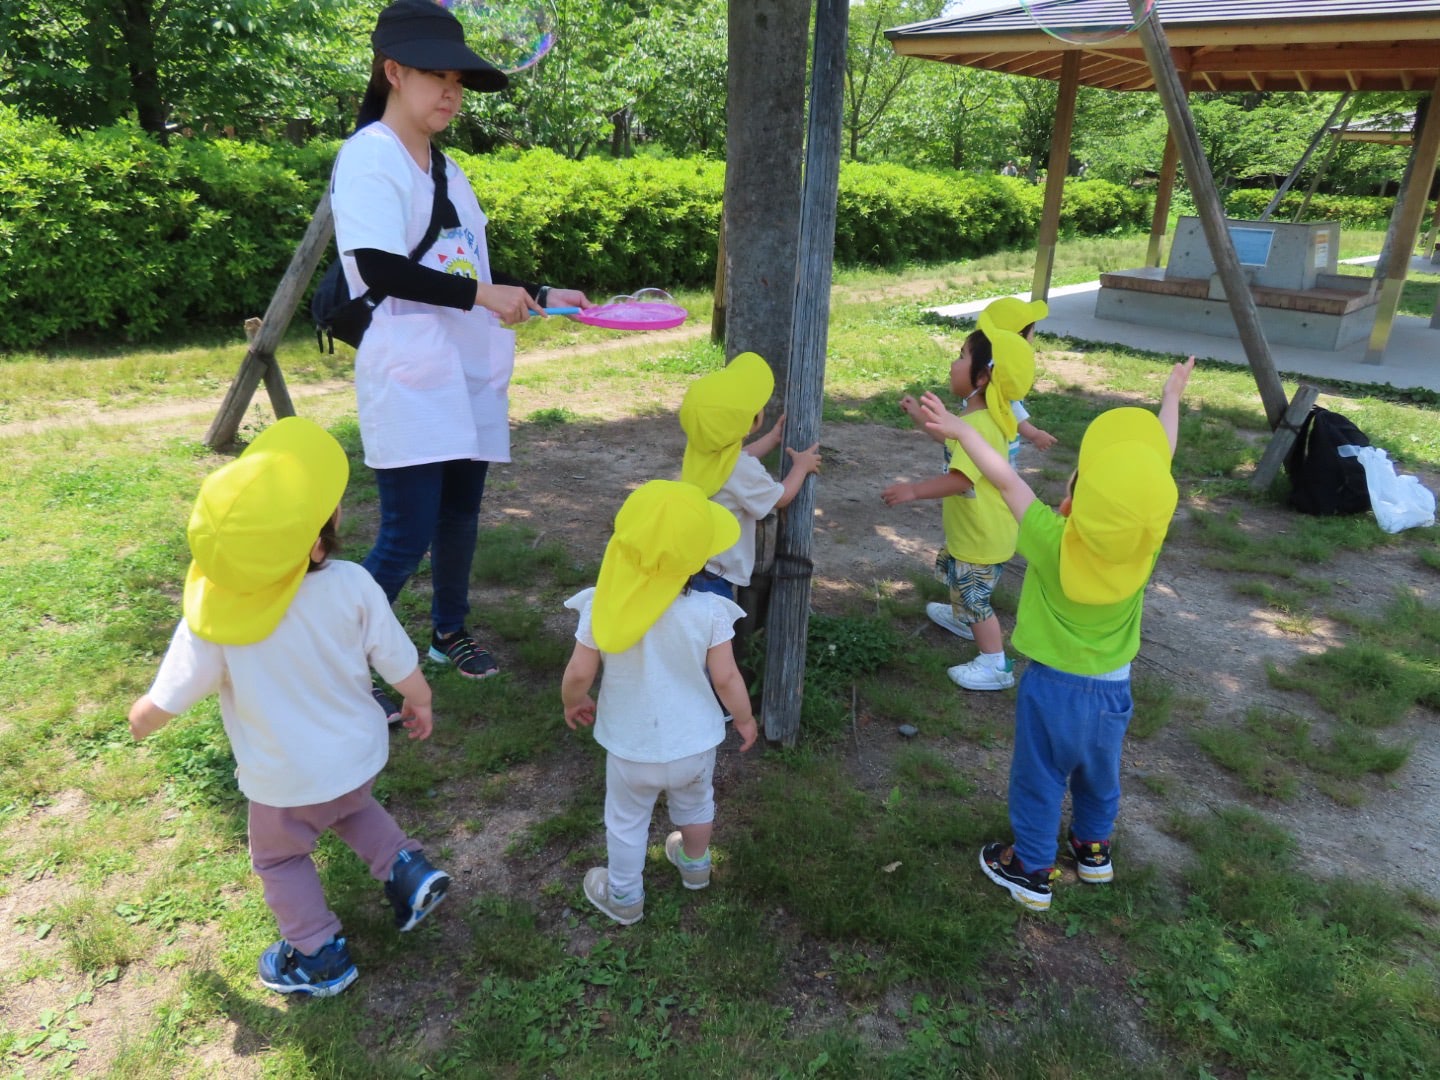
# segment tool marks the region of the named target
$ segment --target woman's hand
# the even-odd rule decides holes
[[[531,314],[543,314],[542,310],[522,287],[517,286],[489,284],[477,282],[475,306],[482,307],[492,312],[506,325],[518,324],[527,321]]]

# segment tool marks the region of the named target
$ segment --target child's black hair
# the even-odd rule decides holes
[[[341,543],[338,536],[336,516],[332,516],[322,527],[319,533],[318,539],[325,553],[325,559],[328,559],[341,549]],[[311,558],[307,570],[307,574],[321,568],[325,560],[318,562]]]
[[[962,347],[970,349],[970,383],[972,387],[979,387],[982,375],[987,377],[993,362],[993,348],[988,336],[982,331],[977,329],[967,336]]]

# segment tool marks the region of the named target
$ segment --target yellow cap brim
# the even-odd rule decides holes
[[[205,577],[195,561],[190,563],[184,588],[183,609],[187,625],[199,638],[223,645],[241,645],[259,642],[272,634],[289,607],[305,576],[309,565],[307,561],[282,580],[252,592],[241,593],[226,588]]]
[[[997,328],[1019,334],[1028,326],[1039,322],[1048,316],[1049,311],[1048,304],[1043,300],[1022,300],[1016,297],[1001,297],[988,304],[983,312]]]

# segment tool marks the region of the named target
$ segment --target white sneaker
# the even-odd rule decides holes
[[[932,622],[953,634],[965,640],[974,640],[973,633],[969,626],[958,621],[954,616],[952,607],[949,603],[931,602],[926,604],[926,614]]]
[[[980,656],[970,662],[952,667],[947,670],[948,676],[955,684],[964,689],[980,691],[996,691],[1012,688],[1015,684],[1012,663],[1007,660],[1005,668],[997,668]]]

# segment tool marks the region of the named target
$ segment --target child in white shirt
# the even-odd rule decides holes
[[[748,694],[731,648],[734,621],[745,614],[734,602],[692,586],[707,559],[732,546],[740,533],[734,516],[689,483],[654,479],[631,494],[619,511],[595,588],[584,590],[565,603],[580,614],[574,650],[561,682],[565,721],[569,727],[594,724],[595,738],[608,751],[605,814],[608,866],[590,869],[584,880],[585,895],[600,911],[624,926],[641,920],[644,907],[643,870],[650,822],[657,796],[664,791],[674,830],[665,841],[666,856],[678,869],[686,889],[704,889],[710,882],[709,843],[715,818],[712,779],[717,746],[726,739],[722,705],[731,713],[745,751],[756,741],[757,729]],[[603,660],[604,676],[597,702],[589,695]]]

